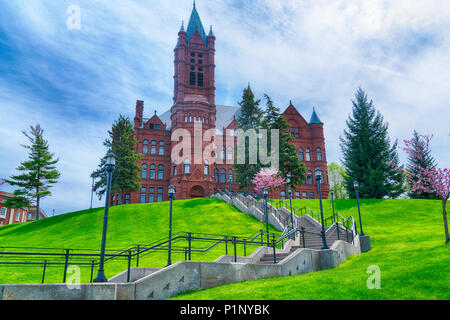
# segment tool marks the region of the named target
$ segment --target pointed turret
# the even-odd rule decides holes
[[[313,113],[311,119],[309,123],[310,125],[313,124],[318,124],[322,125],[324,124],[320,119],[317,114],[315,110],[315,107],[313,107]]]
[[[199,15],[196,9],[196,5],[194,0],[194,5],[190,18],[187,29],[187,32],[186,43],[190,40],[196,31],[198,31],[201,37],[205,43],[206,46],[207,44],[207,38]]]

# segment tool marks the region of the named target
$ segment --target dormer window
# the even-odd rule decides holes
[[[153,130],[154,128],[154,124],[150,124],[150,129]]]
[[[160,125],[158,124],[155,125],[155,130],[160,130]]]

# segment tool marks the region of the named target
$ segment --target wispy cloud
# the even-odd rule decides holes
[[[409,138],[413,129],[434,134],[433,152],[441,166],[450,167],[449,141],[450,95],[450,10],[446,0],[350,1],[316,0],[246,1],[196,0],[205,28],[212,24],[217,38],[216,65],[217,104],[236,105],[249,81],[257,94],[268,93],[281,108],[286,107],[291,99],[305,118],[309,119],[314,104],[324,122],[329,161],[340,161],[339,138],[351,109],[351,100],[358,86],[362,86],[389,123],[392,140]],[[39,121],[44,128],[53,151],[60,158],[61,182],[54,188],[54,196],[44,201],[44,207],[49,213],[54,208],[59,212],[86,208],[89,204],[90,174],[105,151],[102,145],[107,129],[120,113],[133,117],[134,104],[137,99],[145,100],[147,113],[167,111],[171,106],[173,90],[173,51],[182,19],[187,23],[192,7],[192,1],[86,1],[49,1],[27,0],[0,3],[0,133],[3,138],[0,144],[0,176],[10,176],[26,154],[19,145],[25,141],[20,131]],[[66,25],[68,5],[77,4],[81,10],[81,30],[69,30]]]

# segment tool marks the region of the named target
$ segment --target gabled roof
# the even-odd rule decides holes
[[[313,113],[310,121],[309,124],[319,124],[323,125],[324,124],[320,119],[317,114],[314,107],[313,108]]]
[[[205,32],[199,15],[196,9],[195,1],[194,0],[194,5],[190,18],[187,29],[186,45],[195,33],[197,30],[207,47],[208,42],[207,41],[206,33]]]

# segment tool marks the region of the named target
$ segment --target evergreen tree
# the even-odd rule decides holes
[[[416,130],[414,130],[412,139],[406,142],[408,147],[408,155],[406,168],[413,178],[414,182],[420,179],[424,183],[429,180],[429,178],[422,176],[431,169],[436,169],[436,164],[435,159],[431,156],[431,152],[429,145],[430,137],[419,135]],[[412,186],[409,182],[409,190],[408,194],[411,199],[437,199],[436,195],[433,193],[426,192],[421,189],[416,190],[412,190]],[[427,184],[426,189],[431,188]]]
[[[290,186],[294,188],[298,185],[300,185],[304,179],[306,167],[299,159],[297,154],[295,145],[293,143],[294,138],[289,134],[289,125],[282,115],[279,108],[275,107],[270,97],[265,93],[266,105],[266,110],[264,114],[264,119],[262,125],[263,128],[268,130],[268,150],[271,151],[271,130],[279,130],[279,171],[281,176],[285,178],[290,174],[291,178]]]
[[[60,159],[53,159],[54,154],[50,153],[48,144],[43,135],[44,131],[38,123],[35,127],[30,126],[31,131],[29,135],[24,130],[23,133],[28,139],[31,145],[23,145],[29,152],[27,161],[22,162],[20,166],[16,169],[22,173],[18,175],[13,175],[6,181],[9,185],[20,187],[14,192],[15,196],[6,204],[15,207],[24,205],[28,207],[36,203],[36,220],[39,220],[40,202],[41,199],[51,195],[50,189],[54,183],[55,185],[60,175],[55,165]]]
[[[258,133],[261,126],[263,112],[259,105],[261,100],[256,100],[249,84],[248,88],[244,89],[242,100],[239,104],[241,108],[240,113],[237,118],[238,125],[238,129],[245,131],[253,128]],[[250,153],[249,140],[247,137],[245,145],[245,164],[235,164],[234,166],[235,178],[241,189],[245,189],[247,182],[247,177],[250,184],[253,177],[260,171],[261,167],[258,160],[256,164],[250,164]]]
[[[116,167],[112,175],[112,183],[111,188],[112,192],[119,192],[121,205],[124,198],[124,191],[133,192],[141,189],[140,180],[140,173],[142,169],[138,164],[142,156],[136,152],[137,143],[136,136],[133,126],[129,118],[120,115],[119,119],[115,121],[110,131],[108,131],[109,138],[104,141],[104,145],[107,149],[107,153],[114,153],[116,156]],[[91,177],[98,179],[94,185],[94,190],[100,199],[105,195],[107,182],[107,174],[105,168],[106,160],[106,156],[100,160],[99,168],[91,174]]]
[[[373,100],[369,102],[367,96],[360,87],[355,95],[356,101],[353,101],[353,107],[352,114],[346,122],[347,128],[344,132],[344,137],[340,136],[344,167],[348,176],[345,180],[345,185],[350,197],[354,199],[355,195],[353,184],[356,179],[360,182],[360,187],[359,194],[361,198],[373,198],[380,199],[386,197],[396,198],[404,191],[402,186],[404,178],[403,174],[394,167],[398,167],[399,161],[397,151],[397,141],[391,146],[388,134],[388,125],[384,124],[384,120],[381,114],[374,109]]]

